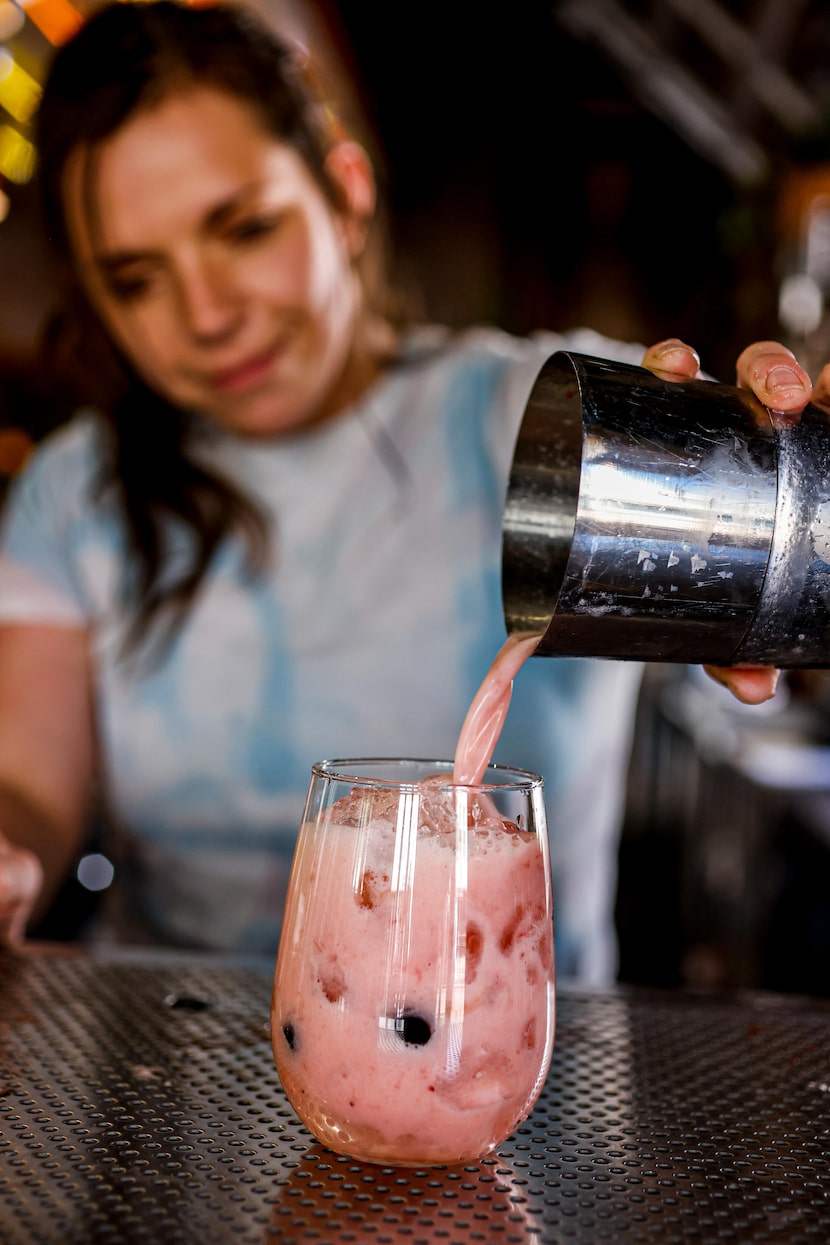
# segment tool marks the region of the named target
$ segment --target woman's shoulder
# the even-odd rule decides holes
[[[96,483],[100,478],[105,452],[104,428],[94,412],[83,410],[44,436],[34,447],[19,474],[13,480],[8,502],[10,508],[20,499],[28,498],[47,509],[57,511],[68,511],[74,514],[93,504]]]
[[[522,336],[488,324],[479,324],[462,329],[455,329],[433,325],[418,326],[410,330],[404,341],[403,362],[431,365],[451,370],[477,363],[521,371],[540,367],[550,355],[559,350],[566,350],[629,362],[639,362],[644,348],[640,343],[614,340],[584,326],[565,331],[540,330]]]
[[[454,429],[468,424],[472,435],[495,439],[496,451],[502,458],[510,447],[533,386],[546,360],[558,350],[569,350],[639,363],[643,348],[636,344],[615,342],[585,328],[567,332],[542,331],[522,336],[485,323],[461,329],[428,324],[411,327],[402,337],[396,363],[372,391],[368,405],[395,435],[408,435],[414,423],[421,438],[429,427],[437,431],[450,424]],[[418,420],[412,420],[413,411],[418,411]]]
[[[435,413],[445,406],[455,412],[473,403],[477,409],[497,402],[505,387],[511,388],[526,377],[528,387],[546,359],[556,348],[554,335],[548,335],[545,342],[512,334],[497,327],[482,324],[462,329],[433,326],[424,326],[411,330],[404,339],[399,366],[395,370],[397,384],[393,392],[408,402],[417,396]]]
[[[38,442],[26,462],[24,469],[26,473],[51,474],[59,473],[63,477],[77,478],[91,475],[99,469],[104,453],[104,431],[100,420],[92,410],[80,410],[67,421],[51,431]]]
[[[521,337],[493,325],[481,324],[460,328],[429,324],[412,327],[404,339],[402,355],[405,363],[432,363],[437,366],[453,367],[476,359],[487,360],[497,359],[521,361],[544,352],[545,348],[535,337]],[[546,334],[549,344],[559,340],[555,334]]]

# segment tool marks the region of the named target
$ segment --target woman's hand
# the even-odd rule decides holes
[[[0,945],[15,946],[23,942],[27,923],[40,894],[43,882],[43,869],[35,853],[24,848],[15,847],[0,835]]]
[[[789,349],[773,340],[753,343],[743,351],[737,361],[737,384],[752,391],[762,404],[769,409],[774,423],[780,426],[795,421],[810,400],[830,414],[830,365],[825,366],[815,386]],[[703,667],[711,677],[729,689],[736,698],[745,704],[759,704],[774,696],[780,672],[772,667],[753,666],[713,667]],[[696,351],[678,339],[668,339],[648,349],[641,364],[664,379],[681,381],[696,378],[700,373],[700,361]]]

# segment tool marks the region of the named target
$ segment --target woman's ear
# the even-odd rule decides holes
[[[365,244],[369,224],[374,213],[376,202],[376,185],[370,159],[363,146],[351,140],[345,140],[337,143],[328,153],[325,165],[326,171],[342,192],[345,235],[350,254],[355,258],[360,254]]]

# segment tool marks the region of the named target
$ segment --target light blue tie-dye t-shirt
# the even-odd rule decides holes
[[[500,597],[501,513],[514,438],[533,379],[552,350],[563,347],[636,360],[640,351],[583,334],[523,340],[484,328],[453,336],[430,330],[412,336],[403,360],[342,417],[295,438],[253,443],[215,431],[201,438],[195,451],[251,493],[274,525],[268,566],[252,577],[239,540],[229,538],[215,559],[184,626],[155,665],[122,657],[127,625],[119,589],[127,555],[118,511],[95,491],[101,452],[100,429],[94,415],[80,415],[40,446],[7,502],[0,549],[0,621],[45,621],[90,628],[111,851],[117,867],[108,927],[135,941],[272,954],[311,765],[320,758],[381,755],[451,757],[469,703],[505,636]],[[545,775],[553,863],[559,972],[588,981],[608,981],[614,966],[613,905],[617,835],[639,669],[631,664],[538,658],[521,670],[496,758]]]

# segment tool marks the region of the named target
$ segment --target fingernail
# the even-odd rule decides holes
[[[765,386],[768,392],[777,392],[782,390],[796,388],[804,390],[803,378],[793,369],[784,365],[779,365],[771,369],[766,379]]]
[[[697,352],[677,341],[671,341],[664,344],[656,353],[656,357],[660,359],[675,355],[683,357],[692,356],[699,362],[699,358]]]

